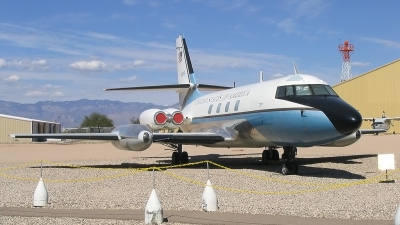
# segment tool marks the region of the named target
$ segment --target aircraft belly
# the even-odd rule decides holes
[[[315,109],[291,110],[282,110],[268,111],[244,114],[204,118],[193,118],[191,124],[185,124],[180,128],[185,132],[211,132],[225,137],[228,140],[207,146],[214,147],[245,147],[280,146],[310,146],[323,144],[331,142],[343,137],[335,128],[323,112]]]

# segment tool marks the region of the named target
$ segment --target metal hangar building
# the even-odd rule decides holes
[[[27,143],[44,141],[46,140],[41,140],[36,138],[28,139],[23,138],[19,139],[12,138],[8,135],[17,133],[28,134],[54,133],[61,133],[61,124],[52,122],[38,120],[26,118],[12,116],[8,115],[0,114],[0,143]]]
[[[333,88],[339,96],[359,111],[363,118],[380,118],[384,110],[386,117],[400,117],[400,59],[397,60],[343,82],[333,86]],[[388,133],[400,133],[400,121],[392,121],[393,126],[389,129]],[[364,129],[371,129],[371,121],[363,121],[361,128]]]

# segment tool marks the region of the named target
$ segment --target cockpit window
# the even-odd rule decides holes
[[[295,85],[296,95],[297,96],[312,95],[311,89],[309,85]]]
[[[293,96],[294,95],[293,86],[286,86],[286,96]]]
[[[330,95],[326,88],[325,89],[324,85],[318,84],[312,84],[311,86],[313,90],[315,95]]]
[[[334,96],[338,96],[334,90],[328,85],[318,84],[312,84],[310,85],[293,85],[281,86],[277,87],[276,96],[276,98],[280,98],[290,96],[311,96],[315,95]]]
[[[324,85],[325,89],[326,88],[330,95],[337,96],[338,96],[336,92],[328,85]]]

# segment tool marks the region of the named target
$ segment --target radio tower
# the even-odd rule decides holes
[[[341,82],[348,80],[352,78],[350,61],[350,57],[352,54],[354,50],[354,46],[353,44],[349,44],[348,40],[344,41],[344,44],[340,44],[338,45],[338,49],[342,55],[343,57],[342,71],[341,78]]]

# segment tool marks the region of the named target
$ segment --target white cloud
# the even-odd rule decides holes
[[[0,68],[1,68],[7,65],[7,63],[4,59],[0,58]]]
[[[25,96],[32,97],[41,97],[47,95],[47,92],[39,91],[33,91],[26,93]]]
[[[102,71],[106,70],[107,64],[103,62],[99,61],[77,61],[79,62],[75,62],[69,65],[69,67],[76,70],[87,71]]]
[[[240,63],[234,63],[230,65],[230,67],[235,68],[240,68],[245,67],[245,65]]]
[[[53,93],[53,96],[57,97],[61,97],[65,95],[60,91],[57,91]]]
[[[47,84],[43,86],[46,88],[50,88],[53,89],[56,88],[60,88],[58,87],[60,86],[56,85]]]
[[[365,37],[361,38],[361,39],[371,42],[387,46],[387,47],[391,47],[400,48],[400,42],[398,42],[382,39],[374,38]]]
[[[35,61],[31,61],[31,64],[35,66],[45,66],[47,64],[46,61],[47,60],[39,60]]]
[[[44,59],[40,60],[26,60],[12,61],[7,63],[7,65],[15,67],[20,67],[28,69],[30,69],[45,68],[47,64],[46,60],[42,60]]]
[[[270,76],[273,77],[270,79],[275,79],[278,78],[286,76],[285,75],[280,73],[276,73]]]
[[[359,66],[360,67],[367,66],[371,63],[367,62],[351,62],[351,65],[354,66]]]
[[[137,67],[145,65],[145,62],[142,60],[137,60],[131,63],[122,63],[115,66],[114,67],[115,70],[127,70]]]
[[[130,81],[138,79],[137,78],[137,76],[135,75],[130,77],[119,79],[125,81]]]
[[[20,77],[17,75],[12,75],[3,79],[6,81],[11,82],[15,82],[20,80]]]

